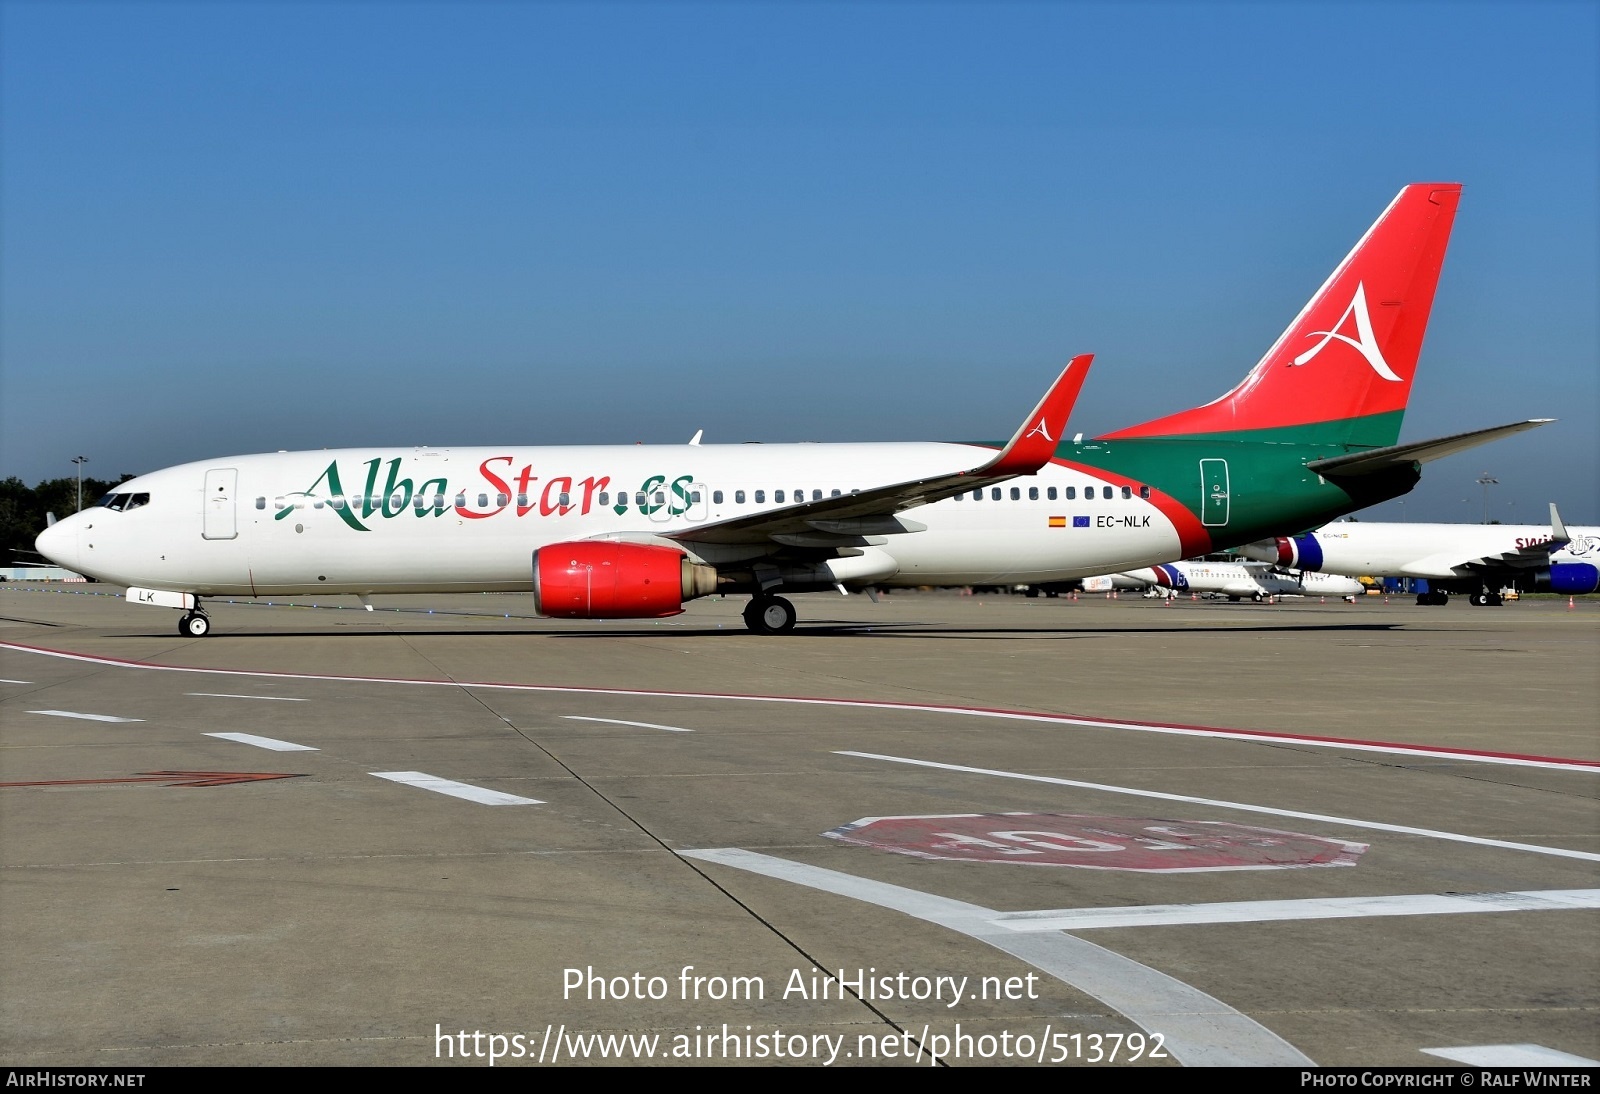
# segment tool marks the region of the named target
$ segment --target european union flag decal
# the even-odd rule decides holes
[[[1073,516],[1072,520],[1074,528],[1086,528],[1090,527],[1090,516]]]

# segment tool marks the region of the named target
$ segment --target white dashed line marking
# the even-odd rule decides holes
[[[297,751],[318,751],[318,748],[246,733],[232,732],[212,732],[204,735],[270,750],[282,752]]]
[[[329,681],[343,683],[371,683],[418,687],[465,688],[545,694],[571,694],[801,705],[853,709],[874,709],[1011,720],[1044,725],[1219,738],[1243,742],[1274,743],[1366,751],[1467,762],[1526,766],[1600,773],[1600,762],[1585,759],[1518,755],[1463,749],[1433,748],[1402,743],[1356,740],[1315,735],[1279,734],[1253,730],[1090,719],[1069,715],[941,705],[834,698],[565,686],[458,680],[438,680],[214,668],[146,663],[0,641],[0,649],[81,662],[148,671],[205,674],[261,679]]]
[[[568,720],[577,720],[663,730],[672,732],[687,733],[694,731],[689,729],[652,723],[583,716],[562,716]]]
[[[51,716],[110,723],[125,723],[142,722],[143,719],[102,715],[58,710],[34,710],[27,713]]]
[[[394,772],[371,772],[374,776],[395,782],[488,805],[544,804],[542,801],[495,791],[414,771],[398,771]]]
[[[12,679],[0,679],[0,683],[7,684],[16,684],[23,685],[30,684],[33,682],[29,681]]]
[[[1420,1049],[1421,1052],[1473,1066],[1486,1067],[1563,1067],[1600,1065],[1600,1061],[1571,1054],[1530,1043],[1523,1044],[1487,1045]]]
[[[278,701],[308,701],[302,698],[273,696],[221,693],[184,693],[188,696],[195,697],[212,697],[242,699],[254,699]]]

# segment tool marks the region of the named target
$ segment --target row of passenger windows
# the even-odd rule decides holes
[[[807,499],[805,489],[797,489],[792,492],[792,504],[804,503]],[[773,504],[787,504],[785,490],[780,489],[772,491]],[[766,490],[754,490],[752,501],[756,504],[766,504]],[[746,491],[737,489],[734,493],[734,504],[746,504]],[[823,490],[813,488],[810,492],[810,501],[822,501],[824,496]],[[712,492],[712,500],[714,504],[724,504],[724,493],[720,489]],[[829,497],[840,497],[843,491],[834,489],[829,492]],[[851,494],[860,492],[852,489]]]
[[[1077,500],[1077,487],[1066,487],[1061,489],[1061,497],[1068,501]],[[992,487],[989,491],[989,500],[1000,501],[1005,495],[1005,487]],[[1117,493],[1112,486],[1100,487],[1103,499],[1112,501]],[[1022,487],[1009,487],[1009,500],[1017,501],[1022,499]],[[1048,486],[1044,491],[1045,500],[1058,500],[1058,488]],[[1041,490],[1037,487],[1028,487],[1027,498],[1031,501],[1040,500]],[[1133,495],[1133,486],[1121,486],[1119,495],[1124,499],[1131,499]],[[1147,500],[1151,497],[1151,487],[1139,486],[1138,493],[1139,498]],[[1091,486],[1083,489],[1083,501],[1094,500],[1095,488]],[[978,489],[971,492],[971,500],[984,501],[984,490]],[[966,498],[966,494],[956,495],[955,500],[960,501]]]
[[[347,506],[374,509],[386,506],[396,511],[410,504],[420,512],[430,509],[443,510],[446,506],[445,494],[419,495],[409,499],[403,493],[387,497],[337,497],[312,502],[312,508],[331,507],[339,511]],[[116,509],[131,509],[148,502],[148,494],[109,495],[99,504]],[[667,502],[666,491],[634,492],[632,503],[641,509],[648,504],[661,505]],[[1042,490],[1043,500],[1078,500],[1078,487],[1050,487]],[[1023,487],[994,487],[988,489],[988,500],[1023,500]],[[489,508],[491,496],[496,506],[506,508],[512,501],[511,495],[479,493],[475,500],[478,508]],[[306,501],[277,497],[273,502],[275,509],[303,508]],[[771,491],[773,504],[790,504],[790,492],[780,489]],[[612,505],[612,493],[601,490],[595,497],[601,509]],[[1118,489],[1108,485],[1100,488],[1102,499],[1114,500]],[[767,490],[753,490],[753,504],[767,504]],[[807,501],[806,489],[796,489],[792,491],[793,505]],[[1041,488],[1034,486],[1026,489],[1027,500],[1041,501]],[[562,492],[555,503],[564,508],[573,505],[570,493]],[[529,495],[521,492],[514,497],[519,508],[529,508]],[[615,504],[623,506],[629,505],[629,493],[620,491],[615,494]],[[733,491],[733,504],[746,505],[746,490]],[[713,490],[711,497],[713,504],[724,505],[724,490]],[[1083,487],[1083,501],[1094,501],[1096,487]],[[971,501],[985,501],[985,491],[980,488],[970,492]],[[1149,500],[1152,488],[1142,485],[1137,488],[1140,499]],[[455,496],[452,505],[467,506],[469,496],[464,493]],[[1131,499],[1135,489],[1130,486],[1121,486],[1120,498]],[[824,496],[822,489],[811,489],[810,501],[822,501]],[[698,504],[702,498],[699,490],[688,493],[690,504]],[[267,497],[256,497],[255,506],[259,511],[267,508]],[[843,491],[833,488],[827,496],[840,497]],[[958,502],[969,498],[966,492],[951,499]]]
[[[1057,488],[1052,486],[1043,489],[1044,500],[1077,500],[1078,491],[1076,487]],[[1023,488],[1014,486],[1009,488],[989,487],[989,500],[1000,501],[1007,496],[1014,501],[1022,500]],[[1041,488],[1034,486],[1026,489],[1028,501],[1041,501]],[[1111,500],[1116,496],[1116,488],[1105,486],[1100,488],[1104,499]],[[773,503],[785,504],[785,491],[776,489],[773,493]],[[1151,497],[1151,487],[1138,486],[1138,496],[1146,501]],[[746,500],[745,490],[736,490],[734,494],[734,504],[744,504]],[[1123,499],[1132,499],[1134,487],[1122,486],[1119,493]],[[984,489],[974,489],[970,496],[973,501],[984,501]],[[717,490],[712,493],[712,503],[720,505],[724,500],[723,491]],[[1084,487],[1083,500],[1094,500],[1095,487]],[[754,499],[755,504],[765,504],[765,491],[755,490]],[[793,492],[794,503],[806,501],[804,490],[797,490]],[[811,493],[811,501],[820,501],[823,497],[822,491],[813,489]],[[965,493],[954,496],[953,500],[961,501],[969,496]],[[842,491],[835,489],[830,492],[830,496],[839,497]],[[602,493],[601,504],[606,504]]]

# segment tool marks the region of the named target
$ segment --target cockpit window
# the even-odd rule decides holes
[[[115,493],[104,496],[97,505],[116,511],[127,511],[141,507],[149,503],[151,496],[147,493]]]

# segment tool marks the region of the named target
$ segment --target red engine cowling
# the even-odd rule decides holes
[[[716,573],[714,568],[691,561],[683,552],[666,547],[613,541],[577,541],[550,545],[533,553],[535,611],[544,616],[566,618],[646,618],[681,614],[683,601],[716,591]]]

